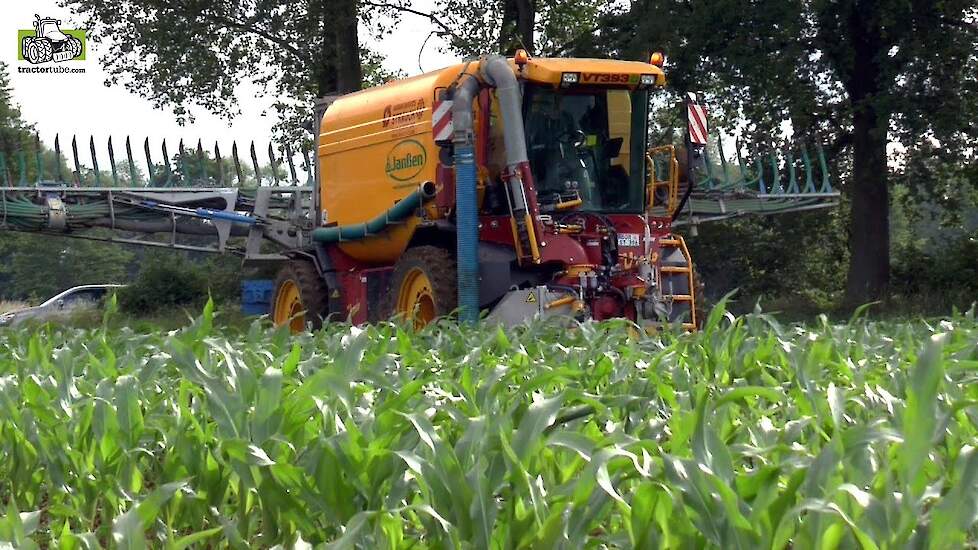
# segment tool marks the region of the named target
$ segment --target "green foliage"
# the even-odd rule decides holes
[[[21,139],[30,135],[31,127],[24,122],[19,107],[14,103],[8,72],[9,66],[4,62],[0,62],[0,151],[9,152],[22,146]]]
[[[232,258],[210,258],[205,261],[193,262],[183,253],[167,251],[162,253],[149,255],[144,260],[134,281],[119,292],[120,308],[127,313],[138,314],[155,313],[177,307],[198,306],[204,304],[210,295],[221,303],[235,299],[240,289],[240,261]]]
[[[726,0],[707,2],[656,0],[631,3],[627,11],[611,13],[602,19],[602,33],[591,35],[591,42],[578,48],[641,60],[651,48],[667,52],[670,92],[707,91],[711,100],[711,119],[747,122],[746,136],[765,144],[780,135],[782,122],[791,121],[795,135],[817,136],[849,146],[853,128],[848,124],[860,98],[885,115],[894,114],[894,139],[909,148],[933,144],[936,137],[944,147],[959,153],[976,131],[962,112],[978,113],[978,95],[961,93],[978,85],[973,69],[978,62],[973,51],[976,38],[973,1],[913,2],[890,0],[880,2],[807,0],[792,2]],[[864,98],[849,97],[862,90],[853,87],[863,75],[854,73],[861,61],[870,61],[879,72],[878,89]],[[858,56],[869,48],[882,48],[881,57],[859,61]]]
[[[221,329],[209,303],[196,321],[179,331],[138,333],[128,329],[0,331],[0,539],[19,547],[220,548],[275,547],[366,548],[951,548],[974,544],[978,487],[978,388],[972,381],[978,358],[975,311],[940,322],[831,324],[823,317],[811,326],[783,326],[762,313],[733,318],[721,306],[711,312],[702,332],[637,338],[624,322],[588,323],[571,329],[543,322],[510,331],[441,324],[416,333],[391,324],[358,328],[336,323],[320,333],[293,336],[257,322],[247,329]]]
[[[838,212],[817,211],[763,218],[747,217],[719,223],[700,225],[697,236],[686,238],[698,272],[704,281],[707,296],[713,301],[738,288],[738,309],[748,312],[759,298],[767,305],[772,300],[786,301],[806,309],[823,310],[833,307],[840,297],[845,281],[845,236]]]
[[[577,0],[486,0],[467,1],[461,0],[438,0],[435,5],[437,14],[435,31],[441,34],[455,53],[465,56],[477,56],[495,52],[511,54],[517,47],[524,48],[536,55],[558,55],[567,51],[579,40],[593,32],[598,26],[599,17],[608,13],[613,9],[613,3],[607,0],[584,2]]]
[[[901,246],[895,251],[894,294],[906,301],[916,304],[913,310],[930,313],[936,310],[950,311],[950,306],[963,307],[978,296],[978,237],[958,237],[948,242],[932,242],[925,246],[918,247],[907,244]]]
[[[127,267],[134,257],[132,251],[117,244],[55,236],[23,234],[4,232],[0,234],[0,257],[5,259],[0,265],[0,298],[36,301],[48,298],[70,287],[85,284],[124,283],[127,278]]]

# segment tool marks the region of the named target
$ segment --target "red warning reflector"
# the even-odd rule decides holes
[[[688,129],[691,144],[702,145],[706,145],[708,141],[708,137],[709,133],[707,115],[705,106],[698,103],[698,100],[695,93],[689,93],[687,96],[687,107]]]
[[[453,125],[451,113],[453,104],[453,100],[441,100],[435,102],[432,118],[432,129],[435,142],[444,141],[450,141],[453,133]]]

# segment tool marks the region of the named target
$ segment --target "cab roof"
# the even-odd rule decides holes
[[[638,83],[641,75],[655,75],[656,85],[665,85],[665,74],[661,68],[646,62],[584,58],[530,58],[518,75],[530,81],[560,85],[563,73],[580,73],[580,83],[585,84],[590,83],[600,85]],[[516,68],[515,62],[510,58],[510,63]],[[620,83],[617,79],[624,79]]]

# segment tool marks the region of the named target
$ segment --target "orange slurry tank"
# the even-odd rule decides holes
[[[425,182],[437,182],[439,147],[435,144],[432,129],[432,114],[438,95],[455,81],[463,70],[475,74],[478,69],[478,62],[467,65],[458,65],[343,96],[329,107],[321,122],[318,154],[320,162],[321,202],[324,224],[350,225],[364,222],[383,212],[416,190]],[[378,264],[391,264],[401,256],[420,220],[416,215],[376,236],[354,241],[342,242],[338,245],[346,254],[362,262]],[[439,219],[443,214],[435,205],[426,208],[427,219]]]

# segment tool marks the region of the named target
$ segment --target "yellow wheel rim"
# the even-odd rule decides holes
[[[300,333],[305,327],[305,322],[301,297],[298,286],[293,280],[287,280],[280,287],[276,295],[273,312],[273,320],[276,326],[288,325],[292,333]]]
[[[396,313],[413,320],[415,328],[422,328],[436,318],[436,309],[430,281],[426,274],[419,268],[414,268],[407,273],[402,282],[399,290]]]

